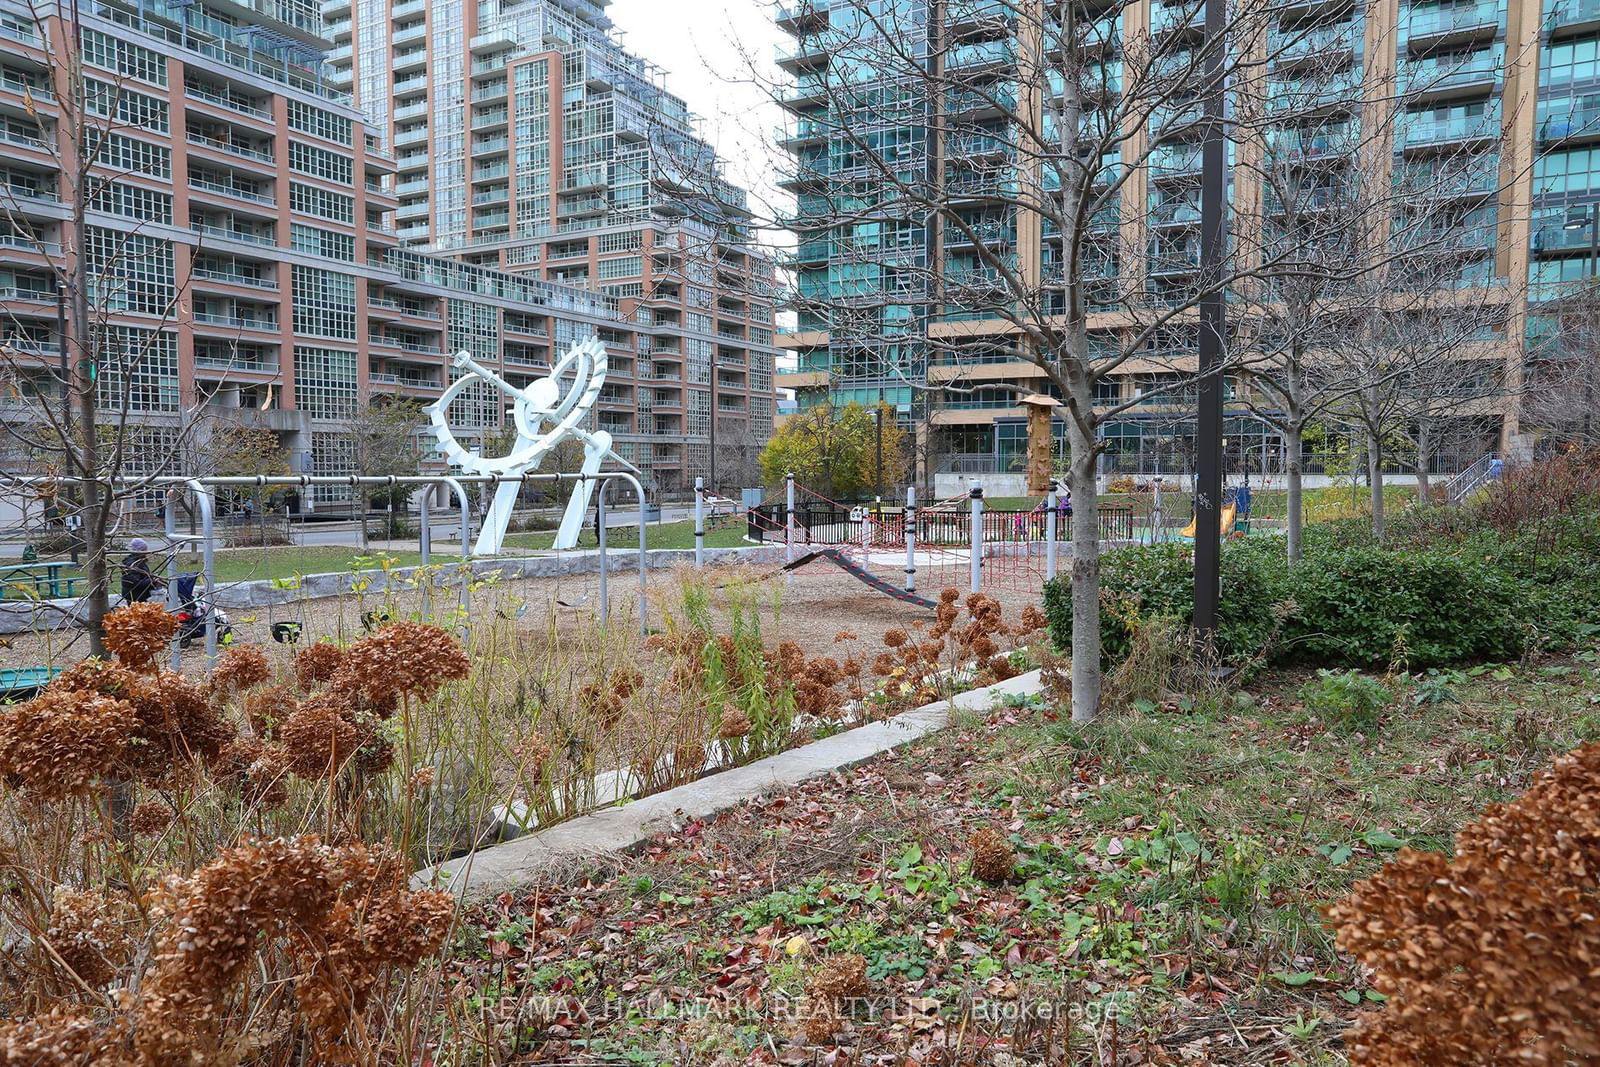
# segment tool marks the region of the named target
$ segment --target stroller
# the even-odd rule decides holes
[[[172,580],[178,603],[177,614],[180,624],[179,635],[180,647],[186,648],[196,639],[203,640],[208,620],[214,624],[217,644],[225,644],[232,636],[231,623],[226,613],[213,607],[203,599],[196,596],[195,589],[201,574],[192,573],[176,575]]]

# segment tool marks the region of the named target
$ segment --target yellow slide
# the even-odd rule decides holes
[[[1223,506],[1221,517],[1221,536],[1227,536],[1232,530],[1236,520],[1237,506],[1233,504]],[[1191,519],[1191,521],[1181,532],[1181,537],[1190,538],[1195,537],[1196,519]]]

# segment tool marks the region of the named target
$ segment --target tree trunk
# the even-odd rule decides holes
[[[68,470],[82,477],[79,487],[82,510],[80,525],[84,546],[84,566],[87,582],[85,621],[91,656],[104,657],[103,621],[109,610],[109,567],[104,506],[101,497],[98,445],[96,430],[97,402],[95,377],[90,368],[99,339],[91,326],[88,296],[88,274],[80,250],[71,294],[72,340],[76,358],[69,370],[70,385],[83,439],[77,450],[76,471]],[[82,217],[78,214],[76,232],[83,233]]]
[[[1382,444],[1377,435],[1369,430],[1367,445],[1368,473],[1371,497],[1372,525],[1375,540],[1381,544],[1384,539],[1384,486],[1382,474]]]
[[[1419,422],[1416,446],[1416,463],[1415,470],[1419,505],[1428,504],[1430,492],[1429,472],[1433,444],[1430,423],[1426,418]]]
[[[1286,526],[1287,560],[1292,565],[1301,559],[1301,549],[1303,522],[1303,511],[1302,428],[1296,425],[1284,432],[1284,441],[1286,452]]]
[[[1092,434],[1085,434],[1078,418],[1070,414],[1066,420],[1070,450],[1068,470],[1073,512],[1071,521],[1073,622],[1072,627],[1072,721],[1079,723],[1094,722],[1100,710],[1101,678],[1099,529],[1095,469],[1095,443]],[[1075,387],[1080,412],[1091,411],[1092,399],[1087,382]]]

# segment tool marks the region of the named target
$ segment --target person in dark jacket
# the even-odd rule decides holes
[[[154,574],[150,567],[148,555],[149,549],[148,543],[142,538],[134,538],[129,543],[129,553],[122,562],[121,590],[124,601],[129,603],[148,601],[156,589],[164,585],[163,580]]]

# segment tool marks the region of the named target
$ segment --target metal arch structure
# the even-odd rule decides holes
[[[604,345],[597,336],[574,343],[555,363],[548,374],[519,389],[473,359],[467,351],[457,352],[451,366],[465,372],[425,409],[431,430],[448,462],[468,474],[515,480],[501,481],[484,516],[473,554],[488,555],[500,553],[524,474],[539,467],[547,454],[564,439],[572,438],[583,442],[584,458],[578,484],[568,504],[554,542],[555,549],[574,548],[597,483],[595,477],[607,456],[638,476],[639,471],[612,450],[613,437],[606,430],[592,431],[583,428],[605,384],[609,359]],[[450,404],[475,382],[484,381],[511,399],[516,439],[508,454],[492,458],[469,450],[458,441],[447,419]],[[562,378],[571,373],[571,385],[563,393]]]

